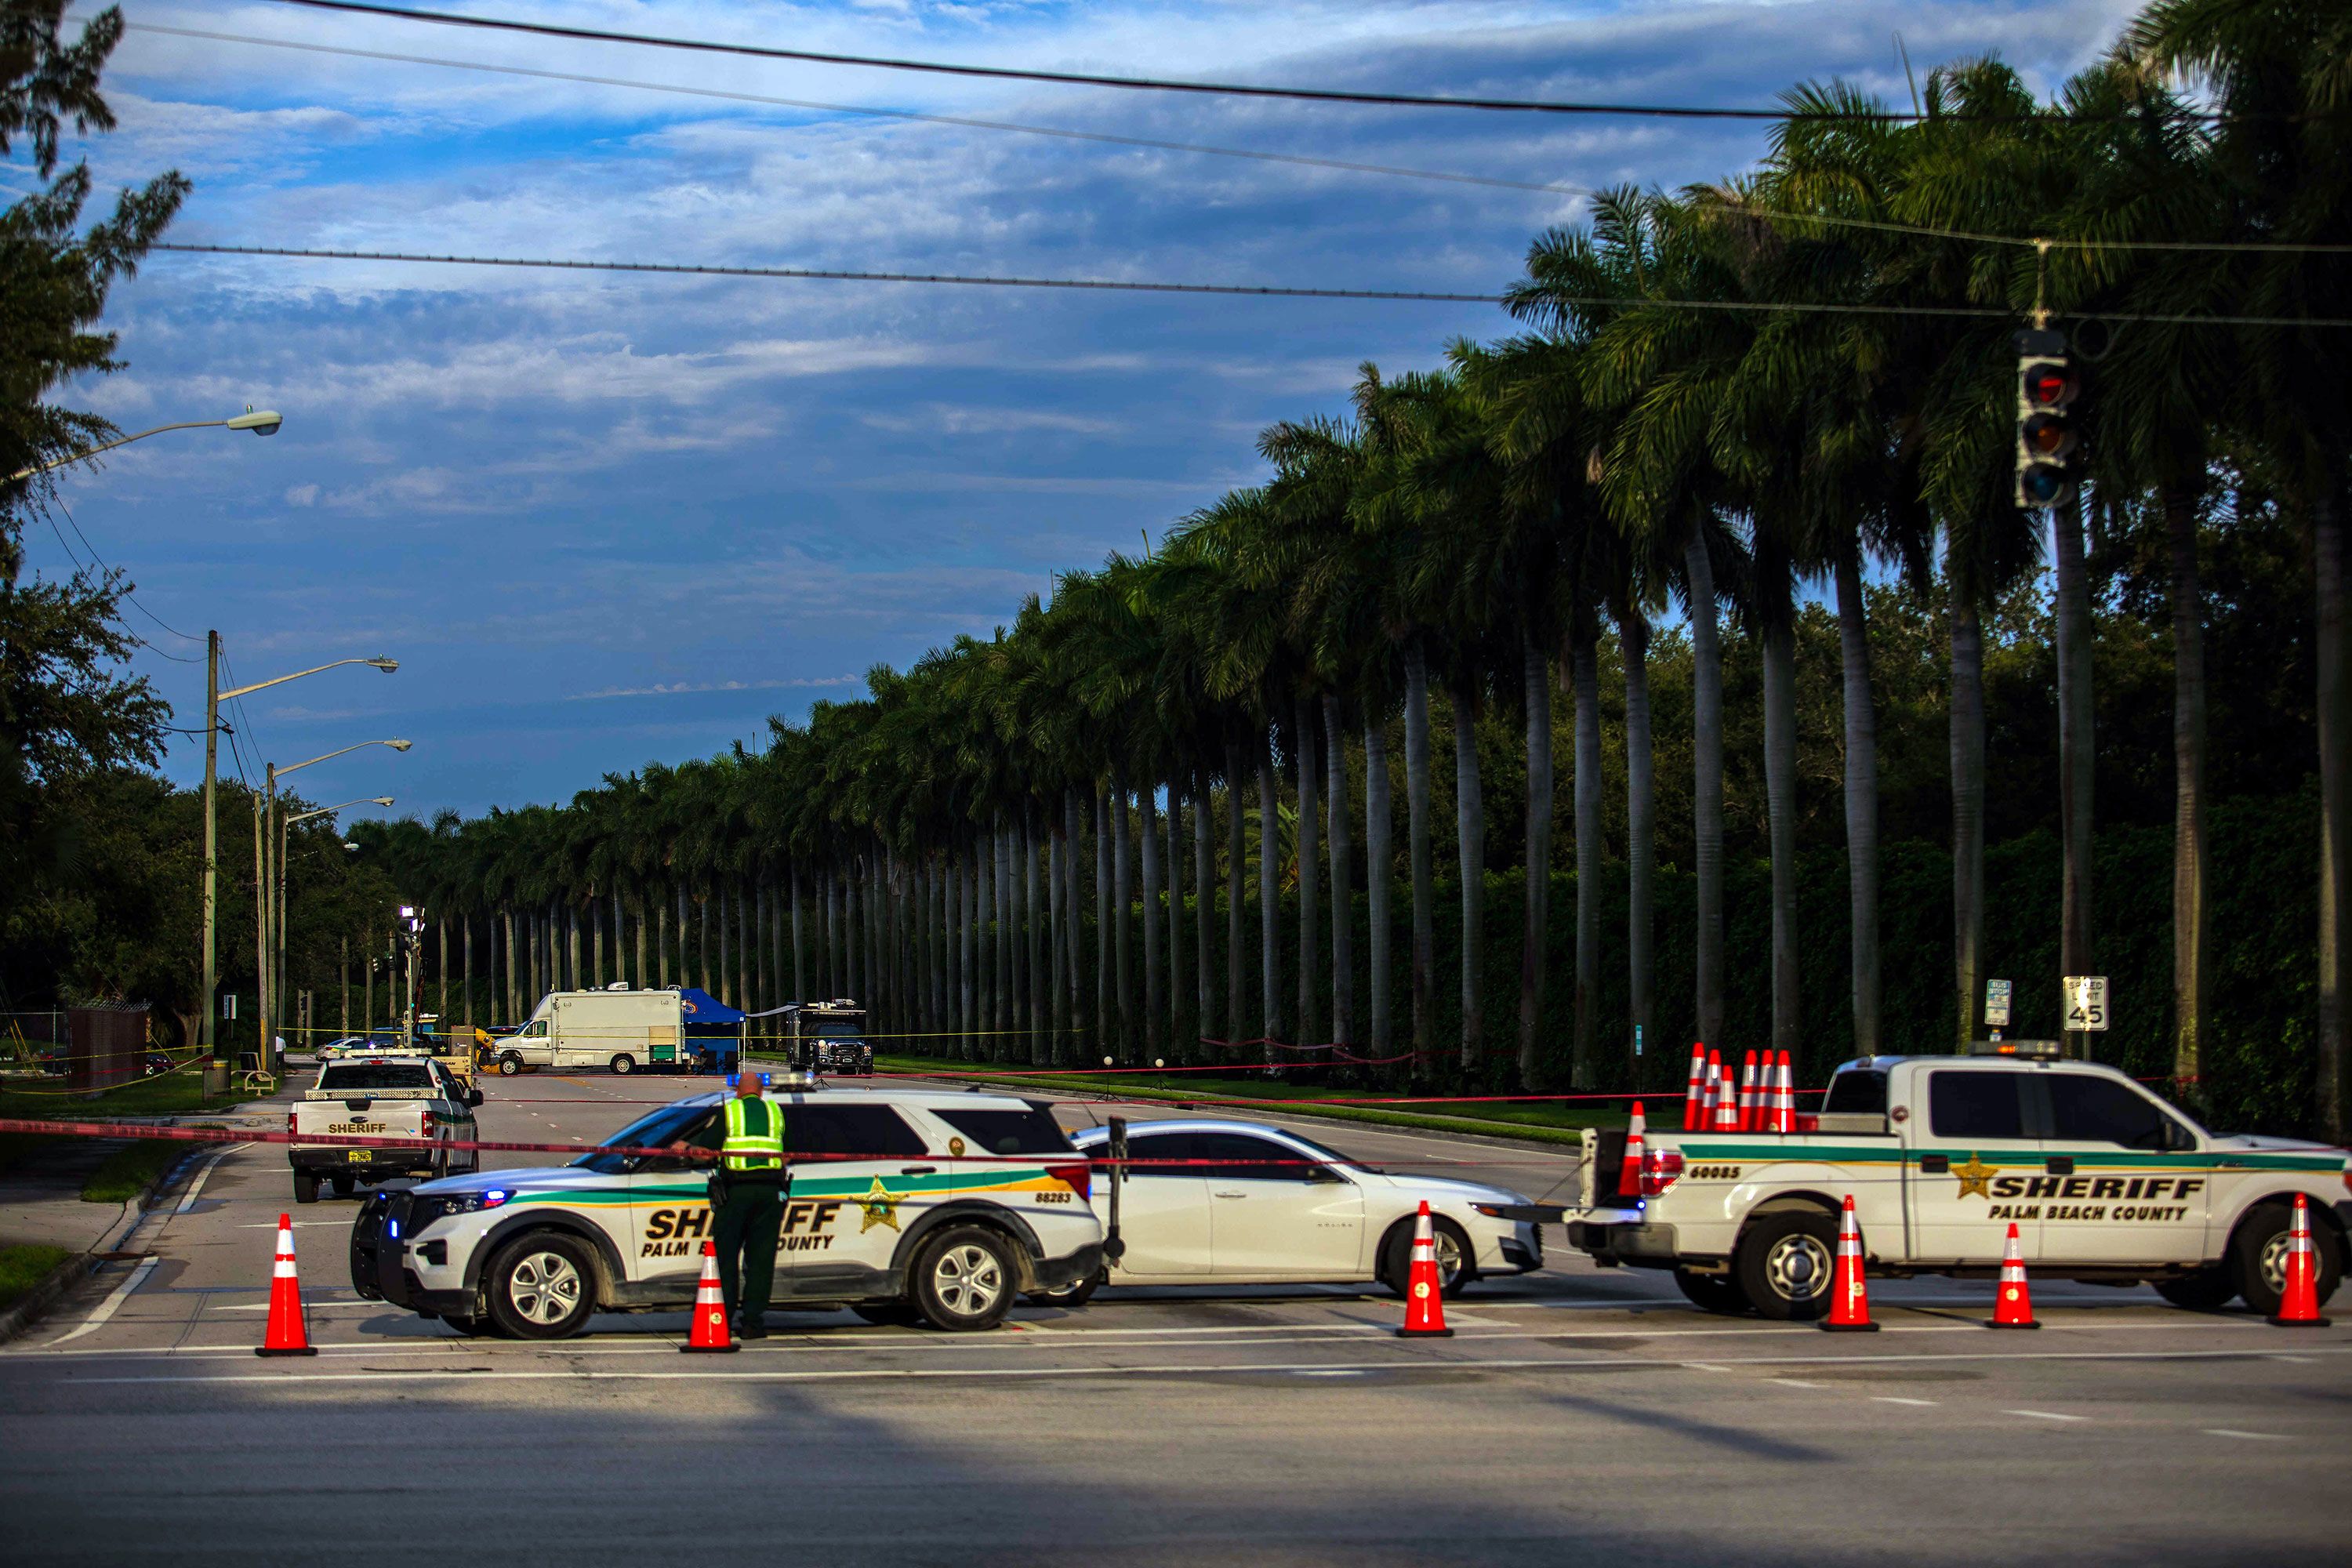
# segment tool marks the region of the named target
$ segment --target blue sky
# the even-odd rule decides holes
[[[712,752],[961,633],[986,634],[1060,570],[1091,565],[1260,473],[1252,437],[1272,420],[1339,411],[1359,362],[1426,367],[1452,338],[1507,330],[1487,307],[1106,296],[828,282],[696,279],[161,256],[114,295],[127,371],[71,392],[128,429],[267,405],[288,416],[271,440],[202,431],[155,438],[65,481],[61,494],[91,548],[137,579],[144,671],[191,724],[202,722],[202,645],[171,634],[222,630],[235,678],[248,682],[340,657],[393,654],[401,671],[335,670],[245,703],[243,755],[287,763],[385,735],[416,742],[405,756],[372,749],[303,775],[313,800],[394,794],[398,815],[565,799],[605,773]],[[1408,179],[190,38],[142,25],[1592,187],[1718,178],[1758,156],[1760,127],[1282,104],[952,79],[527,39],[257,4],[129,4],[132,26],[107,81],[122,128],[85,149],[106,183],[177,166],[196,184],[173,239],[404,251],[1490,291],[1509,281],[1533,234],[1582,216],[1578,195]],[[1842,77],[1907,100],[1896,34],[1916,67],[1997,51],[2046,87],[2103,50],[2133,7],[2117,0],[1930,5],[1810,0],[1777,4],[1050,5],[987,0],[713,5],[688,0],[481,0],[480,14],[846,52],[1433,93],[1756,104],[1799,80]],[[27,533],[34,566],[69,569],[57,536]],[[182,739],[168,771],[194,779],[201,743]]]

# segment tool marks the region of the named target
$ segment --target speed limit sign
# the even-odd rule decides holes
[[[2104,975],[2070,975],[2063,977],[2065,1014],[2064,1027],[2071,1031],[2106,1031],[2108,1027],[2108,980]]]

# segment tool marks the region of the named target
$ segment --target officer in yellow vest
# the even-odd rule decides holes
[[[725,1139],[719,1153],[719,1169],[711,1183],[719,1271],[732,1331],[738,1339],[765,1338],[763,1319],[771,1296],[786,1183],[782,1109],[764,1097],[761,1077],[744,1071],[736,1078],[736,1096],[725,1103]]]

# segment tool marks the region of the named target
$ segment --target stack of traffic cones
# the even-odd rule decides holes
[[[1435,1258],[1433,1228],[1428,1203],[1424,1199],[1419,1205],[1412,1247],[1406,1293],[1407,1306],[1405,1323],[1396,1331],[1402,1337],[1449,1337],[1453,1331],[1444,1324],[1442,1281]]]
[[[1830,1331],[1877,1331],[1878,1325],[1871,1321],[1867,1298],[1864,1258],[1853,1201],[1848,1194],[1843,1202],[1838,1247],[1832,1276],[1831,1310],[1818,1327]]]
[[[734,1352],[741,1347],[732,1340],[718,1269],[715,1244],[705,1239],[702,1251],[702,1268],[697,1290],[688,1343],[680,1348],[685,1352]]]
[[[2041,1326],[2033,1316],[2022,1258],[2018,1224],[2010,1222],[1999,1282],[1996,1312],[1987,1326],[1997,1329],[2034,1330]]]
[[[2274,1327],[2328,1327],[2331,1321],[2320,1314],[2317,1289],[2317,1258],[2310,1228],[2305,1194],[2294,1194],[2293,1215],[2284,1262],[2284,1287],[2279,1310],[2267,1320]]]
[[[1702,1118],[1706,1079],[1706,1048],[1703,1042],[1695,1042],[1691,1054],[1686,1089],[1683,1108],[1683,1131],[1703,1130],[1707,1124]]]
[[[254,1351],[257,1356],[307,1356],[318,1353],[308,1341],[306,1314],[299,1289],[289,1215],[281,1214],[278,1234],[264,1344]]]
[[[1631,1110],[1617,1194],[1621,1197],[1638,1198],[1641,1194],[1641,1168],[1645,1153],[1645,1120],[1643,1103],[1635,1100]]]

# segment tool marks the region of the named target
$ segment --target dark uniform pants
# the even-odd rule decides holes
[[[727,1197],[716,1219],[715,1238],[719,1272],[730,1322],[756,1321],[766,1311],[771,1297],[782,1211],[783,1181],[778,1177],[761,1177],[730,1172],[726,1179]]]

